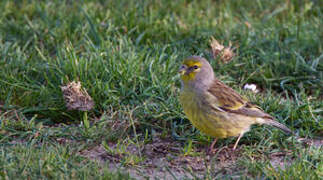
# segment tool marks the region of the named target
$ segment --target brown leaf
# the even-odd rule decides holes
[[[73,81],[64,86],[61,86],[61,88],[66,105],[69,110],[73,110],[88,111],[94,108],[94,102],[92,99],[88,94],[86,90],[81,87],[81,83],[78,81],[79,82],[75,82]]]
[[[221,44],[213,37],[211,37],[210,44],[211,48],[211,52],[214,58],[220,57],[220,59],[222,62],[223,63],[227,63],[231,61],[235,54],[233,52],[231,48],[231,44],[229,47],[225,47]]]

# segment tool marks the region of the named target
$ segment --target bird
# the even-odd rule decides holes
[[[210,146],[209,151],[213,152],[217,139],[232,137],[238,137],[232,149],[235,150],[242,136],[250,130],[251,125],[256,124],[266,124],[278,128],[288,134],[293,133],[290,129],[284,125],[278,122],[270,115],[265,112],[258,106],[252,103],[247,99],[225,84],[215,77],[213,69],[209,62],[205,58],[198,56],[191,56],[184,59],[182,64],[179,69],[178,73],[180,74],[181,84],[181,88],[179,98],[180,103],[187,118],[189,119],[193,126],[203,133],[214,138],[214,140]]]

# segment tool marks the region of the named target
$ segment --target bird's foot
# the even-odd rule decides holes
[[[211,147],[213,148],[211,148],[210,146],[208,149],[207,147],[206,154],[209,155],[213,155],[217,153],[218,149],[216,148]]]
[[[214,148],[215,144],[217,141],[217,139],[214,139],[214,140],[209,148],[208,147],[207,154],[211,155],[216,153],[218,151],[216,150],[218,149]]]

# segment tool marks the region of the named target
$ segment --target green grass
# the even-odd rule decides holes
[[[217,77],[250,99],[293,130],[301,137],[310,140],[323,137],[323,15],[322,2],[313,0],[259,1],[213,1],[209,0],[197,1],[124,1],[62,1],[2,0],[0,4],[0,70],[0,176],[5,179],[25,178],[76,179],[103,178],[118,179],[127,179],[129,175],[123,170],[114,173],[109,166],[109,160],[99,163],[90,158],[81,156],[80,152],[103,144],[107,152],[120,157],[121,165],[130,168],[141,167],[143,161],[149,159],[145,153],[135,154],[127,152],[127,147],[144,148],[158,138],[180,142],[182,150],[175,155],[205,156],[196,150],[209,145],[212,140],[193,128],[184,115],[177,98],[180,85],[177,70],[183,58],[190,55],[199,55],[207,58],[211,63],[216,73]],[[236,163],[228,170],[209,170],[200,176],[206,178],[223,177],[276,178],[280,179],[298,177],[305,179],[315,179],[323,176],[322,146],[305,146],[294,138],[289,137],[272,128],[256,126],[241,139],[242,151]],[[95,109],[87,113],[90,124],[89,128],[84,125],[84,113],[66,109],[60,86],[72,81],[80,81],[95,103]],[[213,36],[225,45],[232,41],[236,55],[229,64],[221,64],[209,54],[209,40]],[[270,165],[270,153],[291,150],[285,157],[289,163],[282,169]],[[255,83],[262,91],[258,95],[240,89],[246,83]],[[235,139],[229,138],[218,142],[217,147],[233,144]],[[119,144],[118,148],[110,150],[106,142]],[[60,143],[59,139],[67,139],[69,143]]]

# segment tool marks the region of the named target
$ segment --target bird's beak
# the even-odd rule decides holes
[[[186,68],[185,67],[181,67],[178,72],[180,75],[184,75],[186,72]]]

